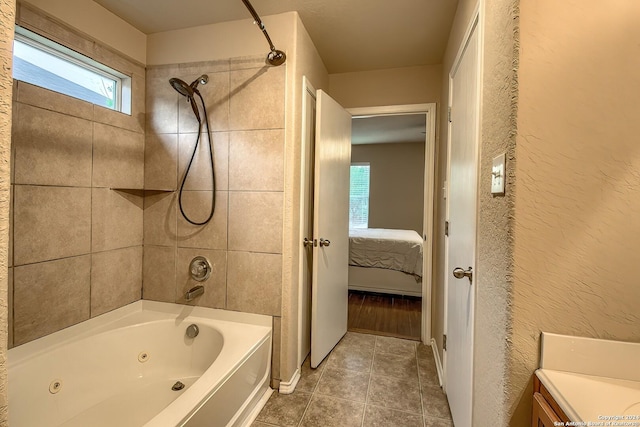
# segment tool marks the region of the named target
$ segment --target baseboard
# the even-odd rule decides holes
[[[439,383],[439,384],[442,388],[443,382],[443,377],[444,375],[442,365],[439,354],[437,344],[434,338],[432,338],[431,341],[431,345],[434,356],[436,366],[438,375]]]
[[[297,384],[300,379],[300,368],[298,368],[289,382],[281,381],[280,384],[279,389],[279,393],[284,394],[289,394],[293,393]]]

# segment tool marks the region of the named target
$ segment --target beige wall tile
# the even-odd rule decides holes
[[[175,303],[176,298],[176,281],[175,277],[176,271],[176,249],[173,247],[168,247],[144,245],[143,270],[143,286],[142,297],[146,300],[150,300]]]
[[[131,110],[131,115],[136,118],[137,122],[140,124],[140,128],[143,132],[146,131],[146,77],[144,69],[141,74],[135,73],[132,76]]]
[[[144,182],[145,189],[177,189],[178,136],[175,134],[147,134],[145,141]]]
[[[229,239],[228,246],[229,250],[274,253],[282,253],[283,211],[283,193],[274,193],[260,192],[256,193],[244,192],[229,192]]]
[[[145,120],[144,113],[140,113],[136,116],[121,112],[97,105],[94,105],[94,122],[101,123],[138,133],[145,133]]]
[[[90,255],[86,255],[22,266],[14,268],[14,344],[19,345],[88,319],[90,311],[90,277],[91,259]]]
[[[284,130],[268,130],[235,132],[231,132],[229,147],[229,189],[243,191],[284,191]]]
[[[252,69],[266,67],[266,54],[264,55],[256,55],[240,57],[232,58],[229,61],[229,65],[231,70],[239,70],[251,68]]]
[[[276,316],[281,316],[282,259],[282,255],[244,252],[230,252],[228,253],[227,304],[227,309]]]
[[[281,67],[266,67],[261,68],[232,71],[230,75],[230,98],[229,102],[230,112],[229,118],[231,130],[265,129],[284,128],[284,95],[285,69]]]
[[[180,69],[180,78],[188,84],[203,74],[207,74],[209,78],[209,82],[205,85],[200,85],[198,89],[204,101],[209,119],[210,131],[224,131],[229,129],[229,72],[197,72],[185,77],[186,73]],[[198,129],[198,123],[193,111],[190,103],[182,96],[178,104],[179,110],[179,120],[178,124],[180,133],[196,133]],[[196,95],[195,97],[202,123],[202,131],[206,131],[205,122],[205,117],[200,98]]]
[[[218,250],[211,250],[179,248],[177,252],[176,275],[176,303],[195,305],[214,308],[225,308],[226,284],[226,251]],[[189,268],[191,261],[197,256],[203,256],[207,258],[212,266],[212,272],[210,278],[203,282],[199,282],[191,278]],[[187,302],[184,297],[188,290],[199,285],[204,286],[205,290],[204,294],[191,302]]]
[[[14,262],[13,252],[14,240],[13,230],[14,226],[14,185],[11,185],[10,192],[9,222],[8,250],[8,266],[13,268]]]
[[[228,72],[230,68],[230,61],[226,58],[221,60],[203,61],[197,62],[183,63],[179,64],[179,72],[181,76],[186,76],[189,83],[201,74],[210,74],[215,73]]]
[[[146,194],[144,201],[144,245],[150,245],[169,246],[176,247],[177,231],[177,193],[162,193],[155,194]]]
[[[91,188],[81,188],[28,186],[16,185],[14,189],[15,200],[14,207],[14,266],[89,253],[91,245]]]
[[[18,89],[17,100],[21,103],[30,105],[88,120],[93,120],[93,105],[89,102],[78,99],[53,91],[36,86],[22,81],[17,82]]]
[[[86,120],[18,103],[18,113],[21,119],[16,122],[14,137],[15,153],[15,183],[22,184],[54,185],[71,186],[91,186],[92,124]]]
[[[140,299],[142,290],[142,246],[137,246],[92,254],[91,269],[91,318],[123,306]]]
[[[92,251],[102,251],[133,246],[142,245],[143,241],[143,197],[125,192],[112,190],[105,188],[93,188],[92,193],[92,228],[91,232],[92,244]]]
[[[178,133],[178,104],[179,98],[183,98],[169,85],[169,79],[178,74],[178,67],[162,67],[147,70],[146,79],[146,129],[148,133]]]
[[[195,156],[184,188],[187,190],[211,190],[211,166],[208,142],[206,138],[206,134],[203,134],[198,145],[198,149]],[[223,191],[228,189],[229,136],[228,132],[216,132],[211,134],[212,138],[215,186],[217,191]],[[177,187],[181,185],[185,170],[192,156],[197,134],[179,134],[179,166]]]
[[[195,225],[191,224],[185,219],[181,213],[177,213],[178,225],[178,247],[200,248],[207,249],[227,249],[227,222],[228,200],[228,192],[216,192],[215,207],[212,219],[206,225]],[[211,207],[211,191],[184,191],[182,195],[182,205],[184,211],[190,219],[196,222],[201,222],[205,220],[210,213]]]
[[[8,325],[7,324],[8,331],[8,348],[13,348],[13,329],[14,325],[13,312],[13,302],[14,300],[13,295],[14,291],[13,280],[13,268],[8,268],[8,281],[7,285],[8,289],[8,300],[7,305]]]
[[[13,184],[15,183],[15,136],[17,132],[16,130],[18,126],[19,120],[19,110],[17,102],[13,101],[11,115],[12,113],[11,132],[11,136],[12,140],[10,146],[11,144],[10,163],[10,183]]]
[[[110,67],[127,75],[137,74],[142,75],[145,71],[144,65],[123,55],[115,50],[115,49],[99,43],[94,43],[93,55],[94,59]]]
[[[142,134],[94,122],[93,180],[93,187],[109,187],[142,189],[144,180],[144,135]]]

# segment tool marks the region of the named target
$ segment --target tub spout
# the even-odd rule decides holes
[[[201,285],[192,288],[186,292],[185,296],[185,300],[187,301],[191,301],[193,300],[197,297],[203,294],[204,294],[204,287]]]

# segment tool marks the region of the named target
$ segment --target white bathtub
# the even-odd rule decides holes
[[[11,427],[72,426],[139,426],[152,427],[179,426],[196,427],[239,426],[248,424],[270,393],[269,382],[271,346],[271,317],[149,301],[139,301],[132,304],[10,350],[8,354],[9,398],[9,419]],[[191,323],[199,327],[198,337],[188,338],[184,332]],[[173,391],[172,387],[178,380],[186,385],[181,391]]]

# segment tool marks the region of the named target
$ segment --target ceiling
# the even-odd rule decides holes
[[[419,142],[425,142],[426,122],[426,114],[407,114],[405,115],[390,115],[355,118],[352,121],[352,144],[402,143]]]
[[[252,4],[260,16],[265,16],[294,10],[298,12],[330,74],[436,64],[441,64],[458,0],[253,0]],[[250,18],[249,13],[240,0],[93,0],[147,34],[228,21]]]

